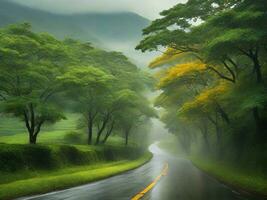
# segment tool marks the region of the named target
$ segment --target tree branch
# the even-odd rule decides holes
[[[209,66],[210,67],[206,67],[209,69],[213,71],[221,78],[234,83],[234,80],[230,78],[225,76],[219,72],[219,71],[214,68]]]
[[[233,83],[237,82],[236,81],[236,77],[235,74],[232,70],[227,64],[225,61],[222,61],[223,64],[225,68],[229,71],[232,76]]]

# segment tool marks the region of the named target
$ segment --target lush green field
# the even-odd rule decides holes
[[[69,133],[77,131],[83,134],[84,139],[83,143],[85,144],[87,140],[86,139],[86,130],[77,130],[77,125],[80,118],[80,114],[72,113],[66,113],[66,119],[60,121],[53,125],[45,125],[41,131],[38,137],[37,143],[47,143],[52,144],[59,143],[59,144],[63,143],[67,143],[65,136]],[[28,144],[28,135],[23,123],[23,122],[15,118],[3,116],[0,119],[0,143],[19,144]],[[124,139],[120,137],[116,136],[111,136],[107,142],[107,144],[112,144],[112,145],[116,144],[121,145],[119,144],[124,144]]]
[[[66,133],[77,130],[77,121],[79,120],[80,116],[81,115],[73,113],[69,113],[67,114],[66,115],[66,120],[62,120],[53,125],[46,125],[41,131],[38,138],[38,142],[41,143],[60,143],[64,141],[64,137]],[[15,118],[3,116],[0,119],[0,143],[12,143],[23,144],[28,143],[28,137],[27,132],[23,123],[23,122]]]

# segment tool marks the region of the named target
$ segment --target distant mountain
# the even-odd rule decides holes
[[[35,30],[49,32],[61,38],[66,36],[73,37],[84,40],[96,40],[100,39],[109,40],[109,39],[123,41],[140,39],[141,34],[141,30],[149,24],[150,21],[134,13],[92,13],[64,15],[65,14],[55,14],[26,7],[7,0],[0,0],[0,26],[2,26],[11,23],[27,21],[32,23]]]
[[[111,50],[121,51],[131,58],[137,65],[142,66],[146,65],[151,58],[151,55],[148,56],[134,50],[134,48],[142,38],[142,29],[151,23],[149,20],[137,14],[128,12],[114,13],[94,13],[72,14],[57,14],[31,8],[6,0],[0,0],[0,28],[11,23],[28,22],[32,24],[34,30],[38,32],[48,32],[61,39],[68,37],[70,37],[84,41],[88,41],[99,47]]]

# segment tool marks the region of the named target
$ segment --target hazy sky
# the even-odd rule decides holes
[[[52,12],[61,13],[66,13],[89,12],[116,12],[129,11],[137,13],[147,18],[152,19],[159,17],[158,13],[161,11],[169,8],[180,2],[184,2],[187,0],[12,0],[28,6],[45,10]]]

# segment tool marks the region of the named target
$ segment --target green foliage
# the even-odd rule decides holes
[[[64,118],[54,101],[51,98],[55,93],[59,91],[59,83],[56,77],[63,72],[63,64],[66,57],[66,54],[59,42],[50,36],[43,34],[36,34],[31,32],[29,24],[25,23],[18,25],[13,25],[1,30],[1,41],[0,48],[6,50],[1,52],[2,59],[0,64],[1,72],[0,80],[1,84],[1,90],[0,88],[1,97],[4,102],[2,105],[4,112],[14,114],[14,116],[21,118],[25,123],[28,130],[31,144],[36,142],[36,138],[43,124],[48,122],[53,123],[63,118]]]
[[[107,178],[124,172],[130,170],[134,169],[144,164],[150,160],[152,156],[149,153],[136,160],[131,161],[127,160],[119,161],[115,161],[110,163],[98,164],[87,167],[71,167],[53,172],[40,172],[37,174],[41,176],[26,179],[11,183],[3,184],[0,190],[0,198],[13,198],[22,196],[29,195],[44,193],[52,191],[57,190],[68,188]],[[19,176],[22,174],[15,174]]]
[[[71,131],[73,132],[66,133],[66,135],[64,137],[64,141],[70,144],[83,144],[85,140],[83,136],[85,135],[80,133],[79,133],[76,131]]]
[[[22,196],[48,192],[57,189],[63,189],[95,181],[109,177],[137,167],[145,163],[151,159],[151,154],[147,153],[143,156],[143,152],[133,147],[110,146],[103,148],[84,146],[72,146],[62,145],[58,146],[30,145],[1,145],[0,160],[9,152],[10,155],[14,155],[14,159],[6,162],[1,162],[0,173],[1,186],[0,191],[0,198],[14,198]],[[14,166],[18,167],[11,172],[10,168]],[[47,164],[51,164],[50,168],[44,168]],[[34,154],[38,154],[39,158],[32,155]]]
[[[31,29],[31,25],[28,23],[10,25],[0,30],[0,58],[1,56],[0,67],[1,71],[0,78],[0,98],[2,102],[0,107],[2,112],[6,114],[10,114],[22,120],[28,130],[30,143],[36,143],[39,133],[45,124],[52,124],[64,118],[63,109],[67,109],[82,113],[86,127],[88,127],[88,143],[92,143],[93,131],[97,129],[97,139],[96,144],[100,143],[101,136],[106,132],[105,142],[112,132],[115,125],[118,121],[115,112],[120,109],[120,113],[127,112],[128,107],[144,107],[142,114],[152,117],[148,103],[143,96],[143,91],[151,86],[151,78],[140,70],[134,65],[121,52],[108,52],[92,47],[90,43],[83,43],[70,38],[61,41],[46,33],[34,33]],[[118,107],[123,104],[123,109]]]
[[[1,163],[0,172],[14,172],[24,170],[49,170],[70,165],[86,165],[88,164],[106,161],[122,160],[127,158],[130,159],[136,159],[142,154],[141,150],[134,147],[112,146],[106,146],[102,148],[93,148],[80,146],[60,145],[24,145],[18,144],[14,145],[8,144],[0,144],[0,153]]]
[[[158,69],[158,87],[161,93],[156,100],[155,105],[164,109],[161,119],[166,125],[169,131],[177,135],[182,146],[188,154],[197,151],[207,156],[211,156],[213,160],[219,159],[225,161],[226,164],[237,162],[239,166],[245,166],[248,171],[260,171],[266,175],[266,153],[265,149],[267,136],[266,127],[267,121],[266,110],[267,104],[266,93],[266,70],[267,64],[266,60],[267,30],[266,21],[267,17],[266,13],[267,7],[263,0],[255,1],[250,0],[238,1],[207,1],[190,0],[185,3],[180,3],[172,8],[161,13],[162,18],[156,20],[143,31],[145,37],[136,48],[143,51],[150,51],[165,48],[163,55],[153,61],[149,67]],[[242,175],[235,178],[238,184],[243,183],[249,187],[253,188],[254,181],[248,183]],[[267,184],[258,179],[263,184]],[[250,165],[246,163],[255,163]]]

